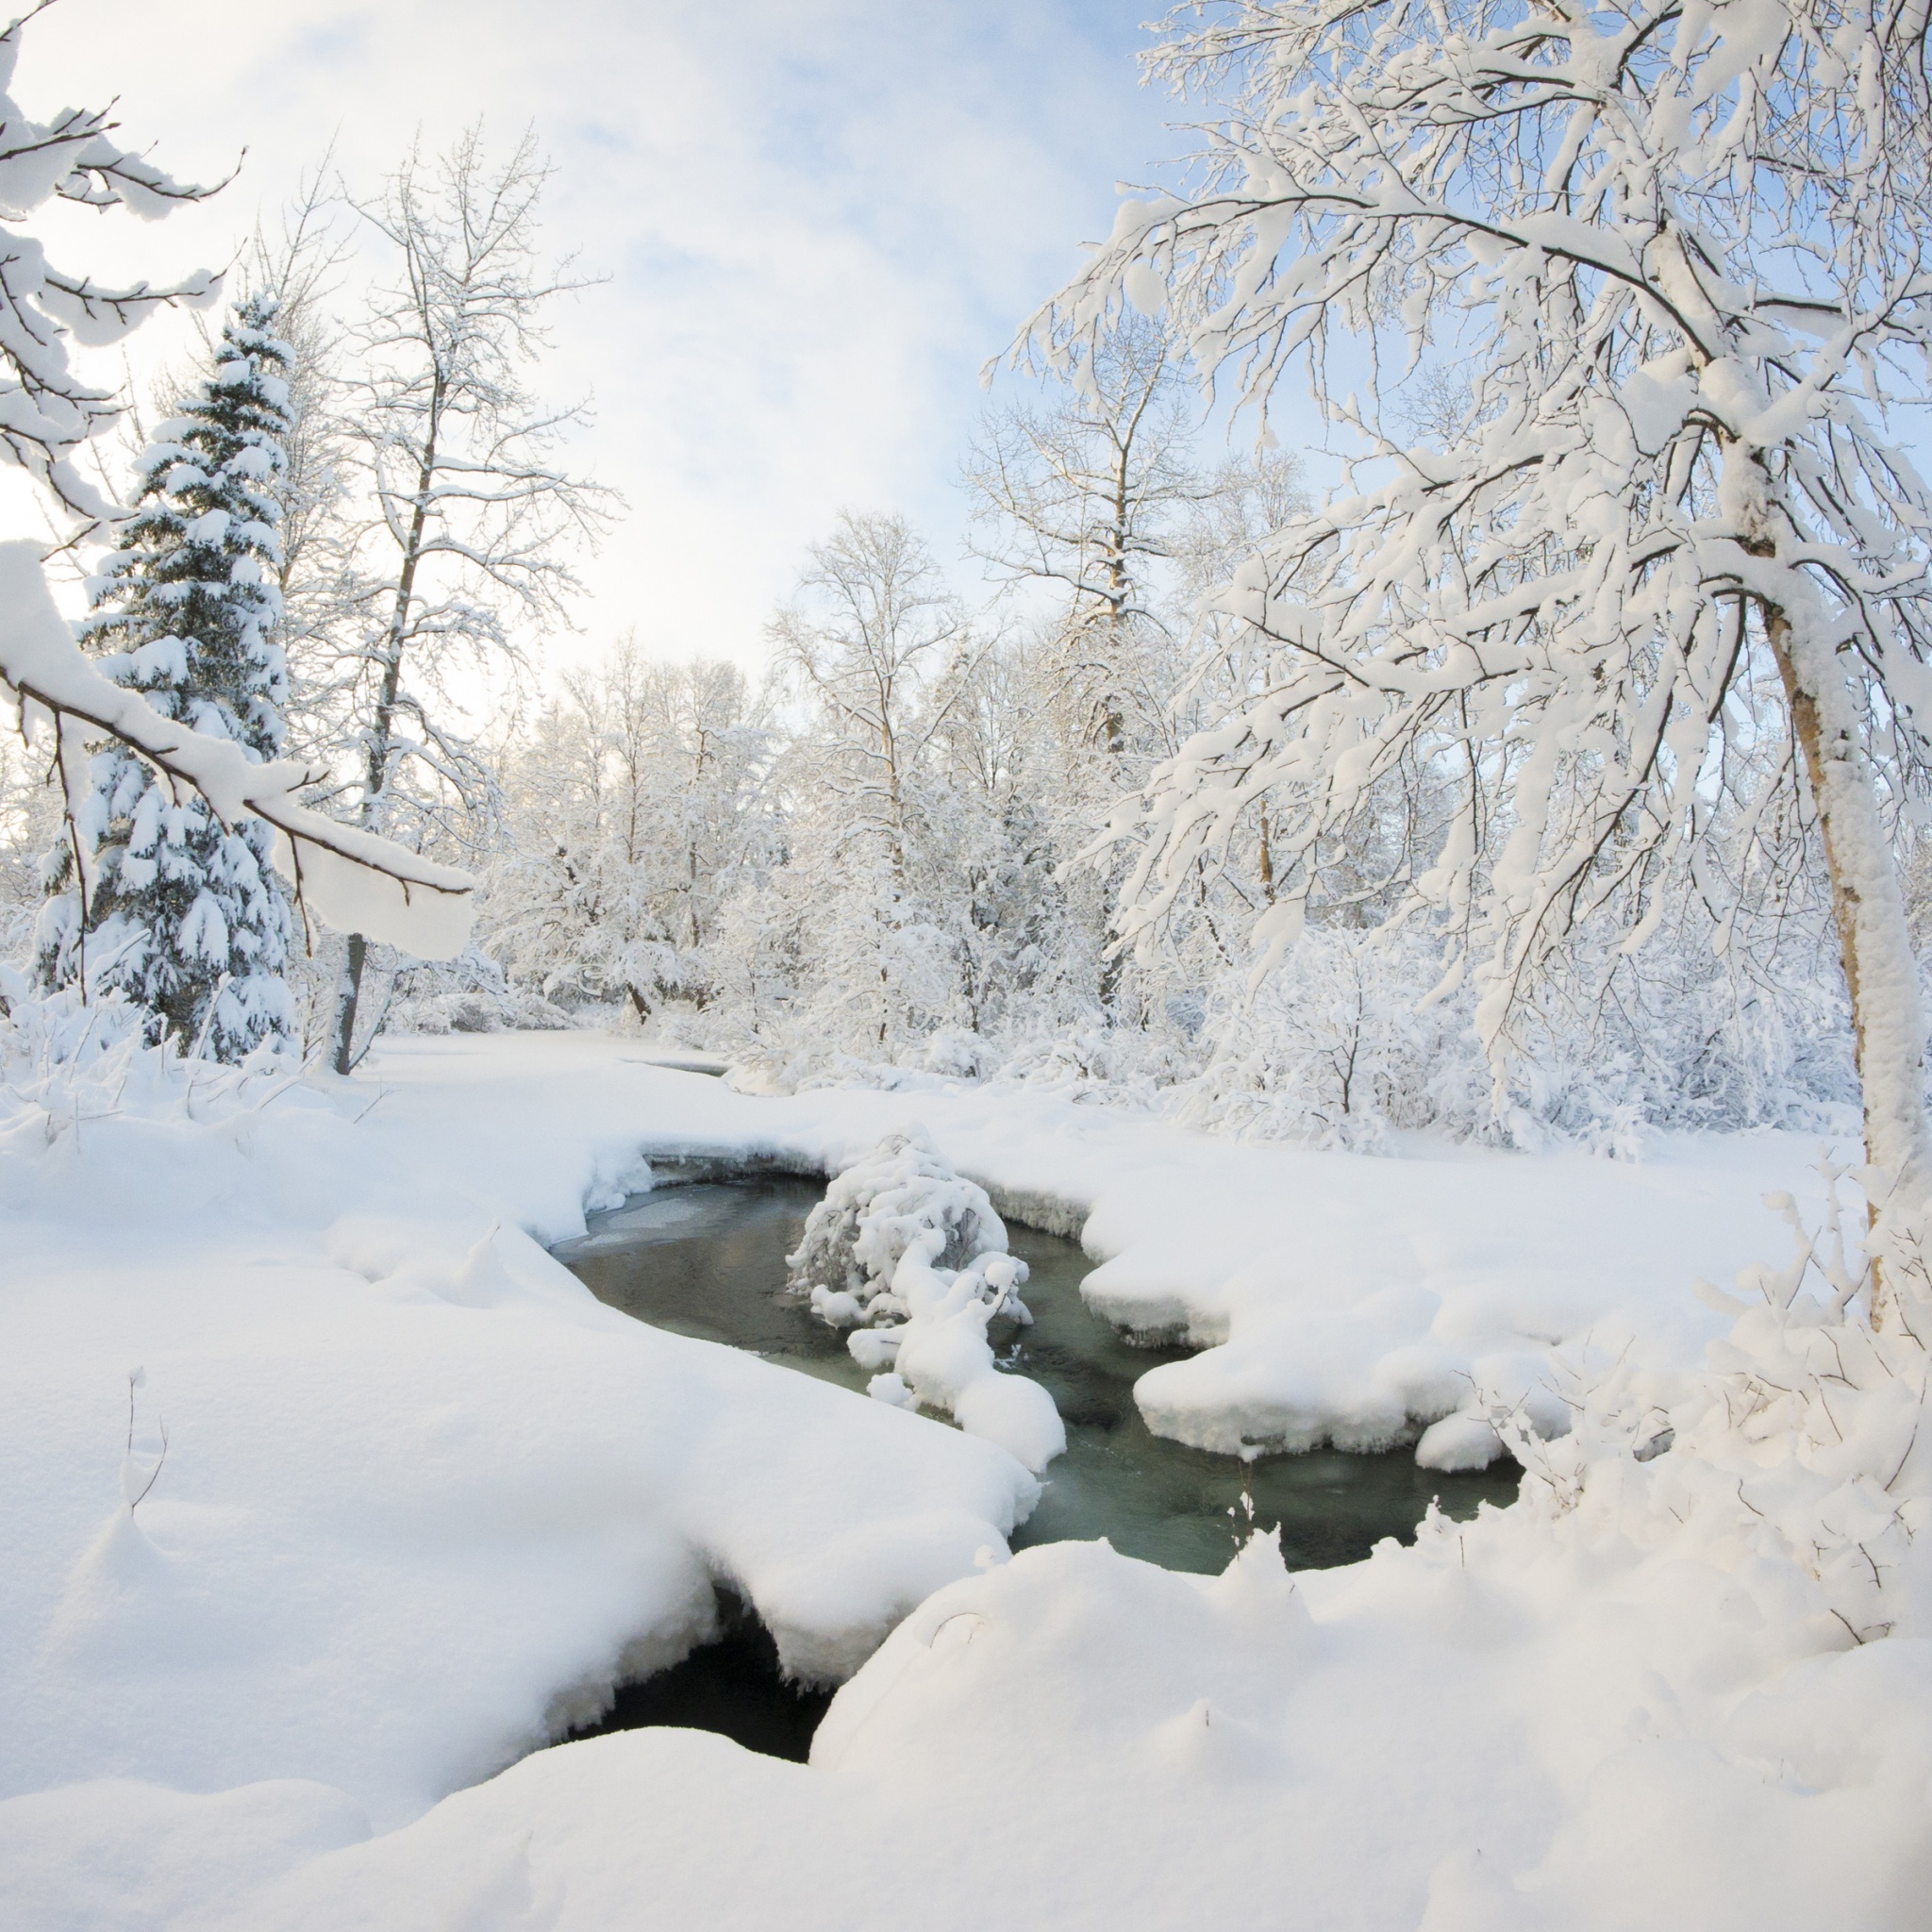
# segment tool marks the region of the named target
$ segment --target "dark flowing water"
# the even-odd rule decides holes
[[[808,1760],[812,1737],[833,1696],[831,1689],[801,1685],[784,1677],[774,1640],[741,1597],[720,1592],[721,1632],[714,1641],[698,1647],[678,1664],[618,1688],[612,1706],[597,1723],[574,1730],[565,1742],[627,1729],[658,1726],[705,1730],[727,1737],[748,1750],[800,1763]]]
[[[1036,1320],[1030,1328],[996,1323],[991,1336],[1000,1361],[1047,1387],[1066,1424],[1069,1451],[1047,1468],[1040,1507],[1010,1540],[1014,1546],[1106,1536],[1120,1552],[1181,1570],[1218,1573],[1232,1556],[1242,1489],[1241,1463],[1153,1437],[1131,1397],[1137,1376],[1187,1350],[1131,1348],[1079,1299],[1078,1284],[1092,1266],[1075,1243],[1014,1225],[1010,1244],[1032,1271],[1023,1294]],[[817,1182],[774,1178],[664,1189],[591,1218],[589,1234],[556,1250],[600,1299],[656,1326],[732,1345],[862,1393],[870,1377],[847,1352],[843,1334],[816,1320],[802,1302],[784,1294],[785,1262],[823,1189]],[[1280,1524],[1283,1552],[1291,1568],[1324,1567],[1360,1559],[1384,1536],[1409,1541],[1432,1496],[1450,1516],[1470,1517],[1483,1499],[1501,1504],[1514,1498],[1519,1474],[1512,1463],[1470,1475],[1420,1470],[1407,1449],[1369,1457],[1328,1451],[1263,1457],[1250,1467],[1256,1523],[1263,1528]]]

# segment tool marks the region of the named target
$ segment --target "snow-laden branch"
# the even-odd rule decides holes
[[[24,23],[17,19],[0,34],[0,461],[19,466],[47,487],[63,509],[91,525],[121,513],[77,468],[76,454],[122,413],[116,394],[78,379],[67,360],[69,339],[90,348],[119,342],[159,307],[206,307],[220,295],[221,276],[204,272],[167,286],[98,287],[91,276],[67,274],[47,262],[40,242],[20,228],[49,199],[62,199],[102,209],[123,206],[142,220],[158,219],[182,204],[204,199],[217,189],[182,183],[111,141],[111,109],[66,110],[43,125],[22,113],[9,94]]]
[[[72,727],[113,735],[179,785],[197,791],[225,823],[257,815],[276,830],[275,860],[309,911],[337,929],[360,931],[421,958],[451,958],[466,943],[474,915],[474,883],[468,875],[296,803],[295,796],[316,774],[293,761],[254,762],[233,740],[209,736],[161,717],[136,691],[112,682],[83,654],[54,604],[42,574],[39,546],[29,541],[0,542],[0,676],[21,702],[24,726],[46,717],[63,740]]]

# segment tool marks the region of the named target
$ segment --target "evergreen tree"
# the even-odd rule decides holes
[[[277,302],[258,295],[239,305],[225,326],[208,376],[141,456],[138,512],[91,588],[92,610],[82,632],[106,672],[171,720],[239,741],[253,760],[272,759],[281,746],[286,687],[283,650],[272,640],[281,613],[278,481],[283,472],[291,350],[270,332]],[[92,758],[89,794],[76,805],[73,846],[52,859],[52,896],[41,921],[40,959],[43,983],[122,989],[149,1013],[148,1033],[231,1063],[263,1041],[290,1040],[296,1015],[284,974],[291,942],[291,908],[271,869],[272,828],[254,817],[225,828],[197,794],[177,795],[156,771],[117,743]]]

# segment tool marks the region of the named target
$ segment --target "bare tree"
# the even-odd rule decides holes
[[[242,267],[251,289],[276,296],[276,332],[293,350],[287,411],[286,465],[277,489],[282,505],[281,640],[289,658],[291,749],[326,767],[342,740],[348,693],[336,673],[379,591],[356,557],[352,482],[341,393],[345,344],[336,308],[354,245],[338,219],[342,204],[329,184],[332,158],[326,153],[302,182],[273,230],[259,223]]]
[[[1112,757],[1127,750],[1132,713],[1142,725],[1161,715],[1169,693],[1167,680],[1150,665],[1149,642],[1169,633],[1155,580],[1191,508],[1214,494],[1219,485],[1191,461],[1191,425],[1181,363],[1164,331],[1145,318],[1132,318],[1106,341],[1050,408],[1011,407],[989,413],[964,467],[964,481],[974,502],[974,552],[1007,578],[1055,586],[1065,600],[1050,637],[1064,699],[1074,703],[1087,740]]]
[[[565,432],[587,420],[584,404],[546,408],[529,388],[525,371],[546,343],[541,316],[554,298],[587,285],[567,264],[543,266],[536,246],[537,208],[549,171],[527,132],[501,164],[491,163],[477,125],[437,160],[414,151],[360,213],[391,249],[394,272],[346,336],[356,364],[343,377],[345,429],[370,509],[358,556],[384,586],[381,618],[358,641],[341,672],[356,697],[360,824],[371,831],[398,831],[405,805],[441,793],[472,808],[487,791],[487,774],[473,749],[443,715],[441,678],[455,658],[514,672],[525,634],[563,621],[578,584],[566,558],[573,541],[594,540],[611,509],[611,493],[559,468],[555,458]],[[356,1021],[367,959],[365,936],[351,934],[337,1005],[332,1060],[344,1073],[354,1064]]]
[[[848,800],[857,820],[882,839],[895,880],[903,887],[908,848],[909,774],[918,758],[951,708],[950,694],[926,703],[933,681],[943,677],[958,688],[957,660],[968,639],[964,610],[945,589],[929,551],[901,517],[841,512],[832,539],[811,548],[796,598],[774,620],[767,632],[780,660],[796,671],[835,728],[844,758],[831,781]]]

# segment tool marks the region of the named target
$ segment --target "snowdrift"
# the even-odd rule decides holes
[[[594,1303],[544,1251],[674,1155],[832,1174],[904,1123],[906,1096],[832,1092],[758,1102],[582,1036],[398,1043],[367,1081],[301,1085],[249,1075],[192,1096],[164,1079],[16,1087],[0,1129],[0,1197],[10,1212],[0,1421],[8,1464],[0,1582],[0,1900],[21,1926],[604,1927],[638,1917],[686,1924],[1176,1926],[1236,1921],[1376,1931],[1912,1925],[1932,1875],[1932,1644],[1920,1496],[1932,1446],[1898,1361],[1837,1359],[1838,1333],[1775,1292],[1746,1314],[1689,1296],[1690,1277],[1725,1281],[1776,1244],[1757,1194],[1781,1186],[1816,1207],[1807,1148],[1781,1137],[1676,1145],[1643,1166],[1558,1158],[1363,1159],[1216,1144],[1120,1114],[964,1090],[919,1097],[934,1146],[1007,1208],[1025,1191],[1085,1221],[1098,1306],[1212,1345],[1141,1386],[1148,1407],[1222,1441],[1416,1430],[1446,1412],[1502,1424],[1529,1464],[1524,1504],[1341,1570],[1289,1576],[1264,1538],[1218,1580],[1171,1574],[1093,1544],[1005,1552],[1036,1480],[994,1443],[720,1349],[643,1329]],[[705,1633],[717,1578],[751,1598],[795,1672],[845,1682],[803,1768],[687,1732],[630,1733],[518,1757]],[[1458,1367],[1507,1399],[1502,1361],[1567,1397],[1560,1440],[1472,1403]],[[1887,1444],[1901,1450],[1895,1492],[1865,1469]]]

